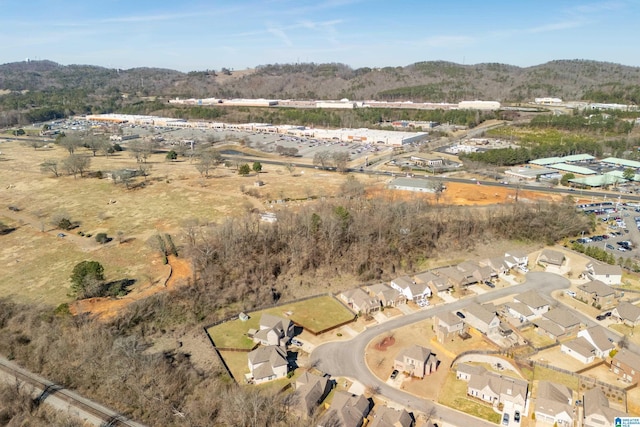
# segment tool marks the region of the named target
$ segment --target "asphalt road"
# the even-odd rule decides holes
[[[525,283],[492,291],[476,297],[463,299],[449,304],[441,305],[390,320],[384,323],[370,327],[356,337],[348,341],[326,343],[316,348],[312,353],[310,357],[311,364],[316,366],[320,370],[336,377],[341,376],[355,379],[366,386],[377,387],[379,395],[405,406],[410,410],[426,413],[450,425],[463,427],[468,426],[495,426],[495,424],[482,420],[456,410],[415,396],[390,386],[375,376],[368,368],[365,361],[365,349],[368,343],[380,335],[401,327],[429,318],[437,314],[447,311],[455,311],[463,308],[473,301],[483,303],[505,296],[522,293],[534,289],[538,290],[541,294],[549,296],[552,291],[569,287],[570,283],[567,279],[556,274],[540,272],[532,272],[527,274]]]

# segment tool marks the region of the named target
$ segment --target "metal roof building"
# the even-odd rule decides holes
[[[434,193],[438,184],[435,182],[430,180],[418,178],[396,178],[389,183],[388,186],[391,189],[419,192]]]
[[[568,181],[575,184],[582,185],[592,187],[600,187],[627,182],[625,179],[619,178],[613,175],[599,175],[595,176],[580,178],[571,179]]]
[[[611,157],[607,157],[609,158],[602,159],[601,162],[617,166],[631,167],[632,168],[640,169],[640,162],[636,161],[617,158]]]
[[[605,173],[605,175],[612,175],[619,178],[624,178],[623,176],[624,172],[622,171],[617,170],[613,171],[610,171]],[[640,181],[640,174],[635,174],[632,180],[633,181]]]
[[[584,167],[572,165],[564,163],[558,163],[556,164],[548,165],[549,168],[560,170],[562,171],[574,173],[582,175],[595,175],[597,172],[591,169]]]
[[[530,161],[529,163],[543,166],[547,166],[556,163],[563,163],[584,162],[591,161],[595,159],[595,157],[588,154],[577,154],[561,157],[555,157],[543,158]]]

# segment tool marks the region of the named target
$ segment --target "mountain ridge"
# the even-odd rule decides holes
[[[162,68],[142,67],[127,69],[115,69],[82,64],[63,65],[47,60],[14,62],[0,65],[0,90],[21,91],[41,91],[65,89],[80,89],[101,94],[118,92],[173,97],[190,97],[312,99],[366,99],[445,102],[457,102],[464,99],[489,99],[504,102],[530,101],[535,97],[552,96],[564,99],[640,103],[640,68],[607,62],[574,59],[570,60],[556,60],[528,67],[522,67],[499,63],[459,64],[445,61],[423,61],[396,67],[364,67],[355,69],[340,63],[315,64],[311,63],[261,65],[252,70],[216,72],[212,70],[185,72]]]

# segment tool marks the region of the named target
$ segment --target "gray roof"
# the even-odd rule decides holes
[[[469,314],[477,318],[488,325],[497,317],[496,313],[488,310],[487,308],[477,303],[471,303],[466,307],[465,311]]]
[[[595,348],[586,338],[582,337],[577,338],[562,344],[568,348],[586,358],[590,357],[595,355]]]
[[[594,280],[589,282],[582,285],[578,286],[578,290],[579,289],[590,294],[595,294],[599,297],[603,297],[615,294],[615,290],[609,286],[602,282],[598,280]]]
[[[564,385],[548,381],[540,381],[538,384],[537,398],[543,398],[552,400],[563,403],[571,403],[573,400],[573,394],[572,390],[568,387]]]
[[[369,427],[409,427],[413,424],[413,420],[408,412],[404,409],[399,410],[393,409],[383,405],[376,405],[376,409],[373,420]]]
[[[268,377],[274,374],[273,368],[288,365],[286,349],[276,346],[266,346],[264,347],[259,347],[248,354],[248,358],[252,366],[256,367],[252,372],[254,378],[259,379]]]
[[[624,301],[619,303],[615,310],[616,310],[620,318],[634,322],[640,320],[640,307],[637,306],[628,302]]]
[[[320,422],[320,426],[361,427],[364,418],[368,415],[370,408],[368,400],[362,396],[353,395],[345,391],[337,391],[334,395],[331,405],[325,416]]]
[[[469,388],[479,390],[487,387],[496,394],[504,394],[515,397],[519,396],[524,400],[526,400],[528,386],[528,382],[524,380],[506,376],[496,373],[488,371],[480,375],[473,375],[469,381]]]
[[[479,365],[473,365],[465,363],[459,363],[456,368],[456,371],[459,372],[464,373],[468,375],[482,375],[487,371],[483,366]]]
[[[416,279],[416,282],[427,283],[429,283],[435,280],[439,279],[439,277],[433,273],[429,271],[428,271],[421,273],[414,276],[414,279]]]
[[[528,253],[526,251],[518,249],[513,249],[506,252],[505,251],[505,256],[511,256],[515,258],[523,258],[528,257]]]
[[[548,332],[552,335],[557,337],[562,335],[565,333],[564,329],[560,327],[557,323],[546,319],[540,319],[535,321],[536,325],[540,328]]]
[[[622,275],[622,268],[618,265],[612,265],[604,263],[593,262],[586,266],[593,270],[594,274],[599,275]]]
[[[289,328],[291,324],[291,320],[287,319],[267,313],[263,313],[260,319],[260,329],[278,329],[286,333]]]
[[[381,292],[391,289],[387,284],[383,283],[377,283],[379,284],[368,285],[367,288],[372,294],[376,295]]]
[[[463,320],[451,312],[445,311],[445,312],[435,315],[435,317],[447,325],[450,326],[456,325],[463,322]]]
[[[532,290],[516,296],[513,299],[527,305],[528,306],[533,309],[538,309],[545,306],[549,306],[549,302],[539,295],[536,290]]]
[[[396,358],[396,360],[402,361],[405,357],[425,363],[429,362],[429,359],[435,358],[435,356],[430,349],[418,345],[414,345],[407,348],[400,352]]]
[[[559,325],[563,328],[566,329],[576,325],[580,325],[580,320],[569,310],[564,309],[560,308],[555,308],[543,314],[542,316],[547,319],[554,322]]]
[[[531,310],[527,305],[520,302],[508,302],[504,305],[521,315],[526,317],[531,316],[534,314]]]
[[[614,356],[612,360],[614,361],[618,361],[628,366],[636,371],[640,371],[640,355],[629,350],[623,348],[618,351]]]
[[[408,276],[402,276],[396,278],[391,281],[395,283],[395,284],[404,289],[409,287],[413,284],[413,280]]]
[[[544,249],[541,253],[539,257],[539,261],[545,262],[549,264],[556,265],[561,265],[564,261],[565,257],[563,253],[558,251],[548,249]]]
[[[607,332],[607,329],[599,325],[595,325],[579,333],[581,335],[588,335],[592,343],[598,350],[602,351],[611,350],[614,346],[613,342],[609,340],[609,336]]]
[[[296,381],[296,393],[299,399],[298,406],[300,409],[308,415],[312,414],[315,410],[320,402],[325,398],[329,390],[329,378],[312,374],[308,372],[304,372]]]
[[[573,393],[571,389],[563,385],[547,381],[540,381],[536,401],[536,407],[535,411],[550,416],[555,417],[563,412],[570,416],[573,414],[571,403],[573,402]]]
[[[585,417],[596,414],[600,414],[607,419],[612,420],[616,417],[622,417],[627,415],[626,413],[609,407],[609,402],[604,393],[600,388],[596,387],[585,392],[583,396],[584,413]]]

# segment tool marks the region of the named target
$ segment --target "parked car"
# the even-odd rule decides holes
[[[62,238],[64,238],[66,235],[63,233],[59,233],[58,232],[57,237]]]
[[[606,316],[602,314],[596,316],[596,320],[601,321],[606,319]]]
[[[463,312],[458,311],[457,310],[456,315],[459,317],[463,319],[467,317],[462,313]]]
[[[627,249],[621,246],[617,248],[618,251],[625,252],[627,251]]]
[[[520,413],[519,411],[515,411],[514,416],[514,421],[518,423],[520,422]]]
[[[609,244],[608,245],[607,243],[606,248],[611,250],[615,250],[615,247],[613,245]]]
[[[509,424],[509,420],[510,418],[508,413],[504,413],[503,416],[502,423],[504,426],[508,426]]]
[[[399,373],[399,371],[394,369],[391,374],[390,378],[392,379],[396,379]]]
[[[485,283],[484,281],[485,285],[491,288],[495,288],[495,284],[494,284],[490,281],[485,281]]]
[[[570,296],[575,298],[577,294],[576,293],[576,292],[569,290],[568,290],[564,292],[566,293],[566,294]]]
[[[303,344],[302,342],[294,338],[291,339],[291,344],[298,346],[302,346]]]

